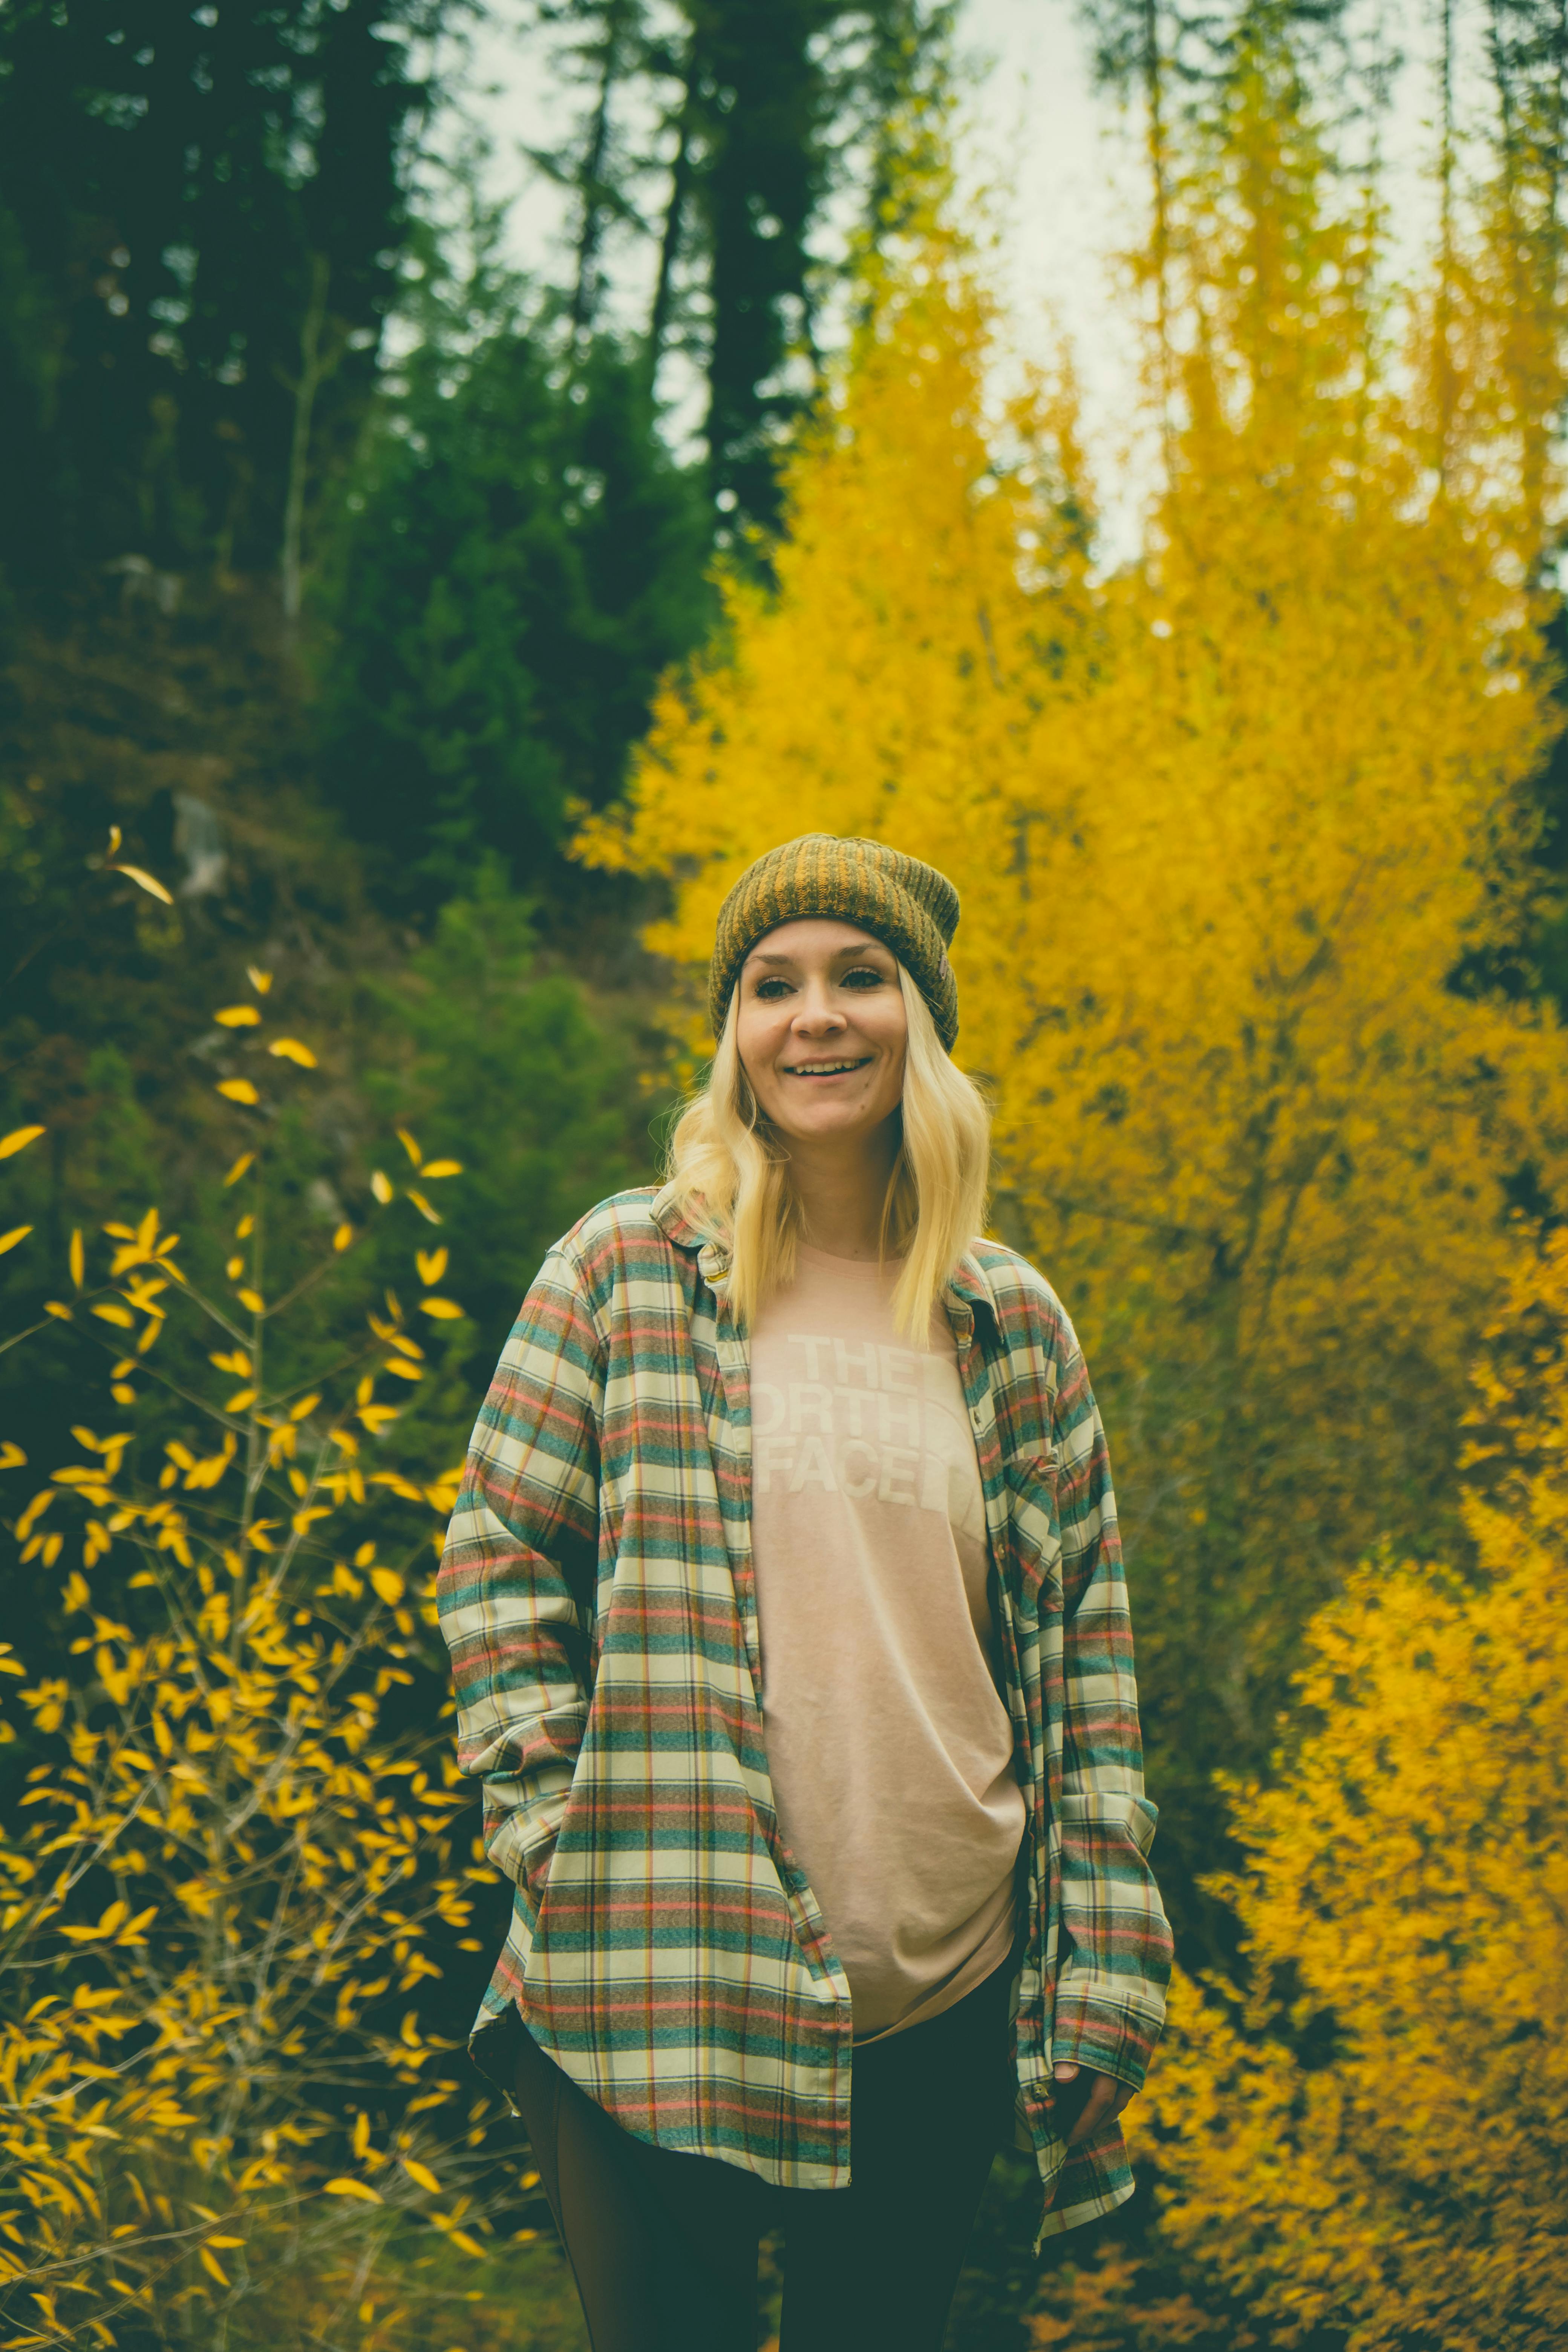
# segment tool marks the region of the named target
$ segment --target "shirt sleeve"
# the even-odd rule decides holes
[[[1163,2025],[1172,1958],[1172,1937],[1149,1860],[1158,1811],[1145,1793],[1131,1621],[1105,1435],[1081,1352],[1068,1324],[1059,1366],[1053,1424],[1062,1553],[1064,1666],[1063,1770],[1059,1803],[1063,1943],[1056,1992],[1052,2055],[1141,2086]]]
[[[598,1534],[599,1434],[604,1404],[604,1352],[578,1265],[567,1244],[552,1252],[526,1297],[474,1429],[437,1580],[440,1623],[451,1654],[458,1706],[459,1769],[483,1783],[484,1842],[488,1859],[517,1885],[533,1927],[587,1720],[588,1633]]]

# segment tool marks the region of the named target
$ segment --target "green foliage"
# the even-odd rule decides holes
[[[701,479],[668,455],[640,363],[605,341],[570,368],[552,352],[550,334],[510,318],[467,358],[429,348],[410,363],[405,394],[383,411],[352,493],[329,604],[335,635],[321,674],[326,788],[372,856],[381,887],[393,901],[426,907],[470,886],[480,852],[498,851],[521,881],[558,837],[570,797],[600,806],[619,789],[629,744],[642,732],[658,676],[695,643],[712,615],[704,573],[710,524]]]
[[[229,2339],[231,2352],[276,2352],[278,2319],[297,2332],[285,2341],[352,2347],[353,2352],[589,2352],[573,2274],[552,2234],[526,2228],[501,2247],[487,2244],[481,2260],[440,2244],[432,2254],[427,2237],[399,2228],[367,2231],[360,2265],[345,2260],[328,2276],[301,2262],[287,2293],[246,2328],[242,2322]]]
[[[441,1234],[466,1270],[464,1302],[472,1319],[463,1360],[472,1392],[482,1389],[546,1248],[593,1202],[624,1185],[647,1181],[655,1154],[648,1126],[660,1100],[639,1084],[633,1039],[624,1028],[595,1019],[576,980],[542,964],[527,904],[506,892],[494,864],[480,867],[475,895],[443,907],[430,943],[412,957],[406,972],[376,992],[384,1046],[395,1063],[368,1078],[373,1099],[462,1160],[465,1181],[440,1198]]]

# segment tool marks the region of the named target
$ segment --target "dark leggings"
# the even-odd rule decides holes
[[[950,2303],[994,2152],[1010,2132],[1013,2084],[1008,2052],[1009,1963],[940,2016],[855,2051],[852,2077],[851,2185],[837,2190],[779,2189],[730,2162],[658,2147],[625,2131],[521,2032],[514,2093],[581,2298],[593,2352],[755,2352],[759,2237],[781,2227],[787,2254],[780,2352],[940,2352]]]

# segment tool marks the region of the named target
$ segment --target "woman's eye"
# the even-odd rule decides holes
[[[884,975],[872,967],[858,967],[843,975],[843,985],[858,989],[879,987],[885,984]]]
[[[788,983],[777,976],[759,980],[755,984],[753,992],[756,998],[765,1001],[776,1001],[788,993]]]

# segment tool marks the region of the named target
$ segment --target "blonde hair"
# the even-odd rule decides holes
[[[983,1229],[989,1172],[990,1113],[977,1086],[955,1066],[942,1045],[924,999],[900,963],[898,968],[908,1027],[900,1150],[882,1205],[879,1254],[905,1260],[893,1294],[894,1321],[912,1340],[924,1343],[933,1307],[971,1241]],[[688,1103],[670,1136],[666,1173],[679,1205],[691,1224],[730,1254],[729,1292],[736,1317],[750,1326],[764,1298],[794,1278],[802,1228],[801,1212],[789,1183],[787,1153],[763,1118],[742,1063],[737,1044],[738,987],[732,992],[707,1086]]]

